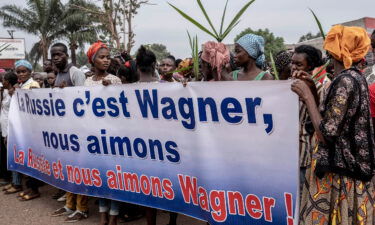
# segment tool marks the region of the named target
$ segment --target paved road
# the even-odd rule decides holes
[[[56,189],[50,186],[46,185],[40,188],[42,195],[40,198],[25,202],[21,202],[17,200],[15,194],[11,195],[5,195],[0,192],[0,225],[56,225],[69,224],[64,222],[65,217],[51,217],[50,214],[58,208],[64,205],[50,198],[56,191]],[[88,219],[73,224],[82,225],[88,225],[99,224],[99,219],[98,206],[94,204],[95,199],[91,197],[89,209],[90,214]],[[207,223],[184,216],[179,216],[178,221],[178,225],[205,225]],[[168,222],[169,214],[164,212],[158,211],[157,224],[160,225],[166,225]],[[143,218],[136,221],[121,224],[128,225],[147,225],[145,218]]]

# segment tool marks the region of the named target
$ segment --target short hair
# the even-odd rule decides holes
[[[5,74],[3,79],[6,80],[13,86],[18,83],[18,78],[16,74],[12,71],[8,72]]]
[[[318,49],[310,45],[301,45],[297,47],[296,47],[294,51],[294,53],[300,54],[304,54],[306,55],[306,59],[308,66],[309,66],[313,69],[317,67],[322,66],[324,63],[322,57],[322,52]]]
[[[60,43],[56,43],[52,45],[51,49],[55,47],[59,47],[63,48],[63,52],[66,54],[68,54],[68,49],[66,45],[62,43],[58,42]]]
[[[156,58],[155,54],[151,51],[145,48],[142,44],[137,53],[136,59],[137,67],[141,72],[145,72],[145,73],[149,72],[153,72],[154,68],[154,64],[156,63]]]

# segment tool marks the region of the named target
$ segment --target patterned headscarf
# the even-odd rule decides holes
[[[219,43],[211,41],[207,42],[203,45],[203,50],[202,54],[201,59],[210,64],[213,69],[216,68],[218,73],[219,78],[220,78],[222,70],[222,69],[225,65],[229,63],[230,59],[230,53],[227,47],[223,43]]]
[[[16,69],[21,66],[23,66],[27,68],[28,70],[32,71],[33,68],[32,67],[31,63],[26,60],[22,60],[24,59],[16,61],[14,65],[15,66],[15,70]]]
[[[325,40],[324,47],[336,60],[343,62],[345,68],[347,69],[351,67],[353,63],[358,62],[364,58],[368,51],[370,47],[371,41],[367,34],[366,30],[360,27],[349,27],[340,25],[336,25],[331,28]]]
[[[275,63],[276,69],[279,74],[284,70],[284,68],[288,67],[291,62],[291,60],[293,53],[289,51],[280,51],[275,57]]]
[[[98,51],[103,48],[108,49],[108,48],[105,44],[100,41],[97,41],[97,42],[91,45],[87,53],[87,58],[88,56],[89,63],[93,64],[95,58]]]
[[[264,48],[265,42],[263,38],[263,37],[253,34],[247,34],[243,36],[236,42],[236,43],[240,45],[249,55],[250,56],[256,60],[256,65],[261,68],[265,65],[265,61]]]

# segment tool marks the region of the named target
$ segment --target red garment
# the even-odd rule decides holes
[[[375,117],[375,83],[374,83],[369,86],[369,93],[370,107],[371,117]]]
[[[87,53],[87,56],[90,63],[93,64],[93,60],[95,56],[99,49],[103,48],[108,49],[108,48],[105,44],[100,41],[96,41],[98,42],[92,44],[89,49]]]

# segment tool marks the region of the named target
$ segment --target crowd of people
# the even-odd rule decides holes
[[[141,45],[134,60],[126,52],[112,57],[109,47],[99,41],[90,46],[87,55],[91,68],[86,66],[78,68],[68,62],[68,49],[64,43],[56,43],[50,48],[51,59],[43,62],[44,75],[34,72],[31,64],[25,60],[18,60],[11,71],[2,71],[1,111],[0,120],[2,136],[0,174],[4,194],[16,194],[19,201],[27,201],[40,197],[39,187],[44,183],[31,177],[26,177],[19,173],[7,171],[6,164],[6,151],[8,114],[12,96],[17,88],[25,89],[42,88],[60,88],[76,86],[119,85],[138,82],[158,83],[163,82],[180,82],[187,86],[189,82],[226,81],[238,81],[293,80],[291,90],[299,96],[300,102],[299,121],[300,181],[299,224],[330,224],[345,225],[362,224],[366,225],[375,224],[374,151],[375,97],[375,65],[366,64],[365,56],[375,50],[375,30],[370,36],[363,28],[335,25],[327,35],[324,44],[325,54],[313,46],[305,45],[298,46],[292,51],[282,51],[276,54],[273,69],[267,61],[264,52],[264,38],[253,34],[246,34],[235,43],[235,49],[232,54],[224,44],[210,41],[204,44],[199,56],[199,75],[193,72],[193,61],[190,57],[181,61],[170,55],[158,62],[154,53]],[[106,199],[99,199],[100,225],[117,225],[119,214],[129,220],[146,216],[148,225],[156,225],[156,209],[132,205]],[[66,204],[52,213],[51,216],[66,216],[66,222],[75,222],[88,217],[88,197],[60,190],[52,197]],[[176,225],[178,214],[170,213],[169,225]]]

